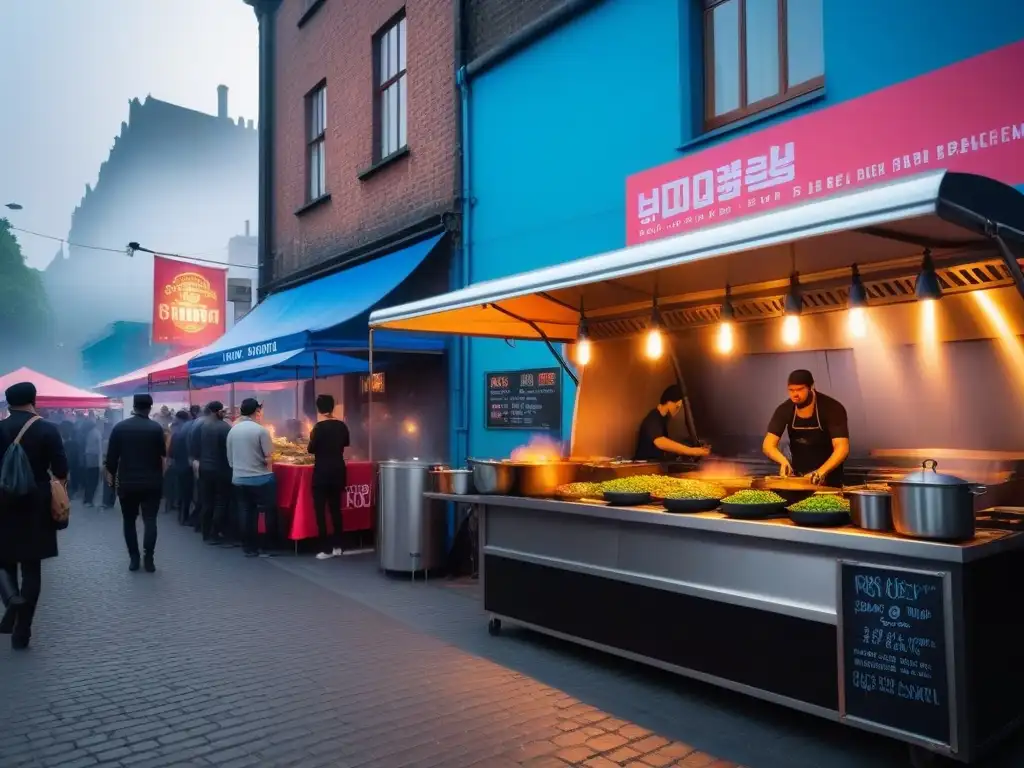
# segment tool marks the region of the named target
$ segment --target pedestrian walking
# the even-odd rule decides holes
[[[194,476],[192,465],[189,454],[189,435],[193,422],[189,412],[182,410],[175,413],[176,425],[172,431],[169,455],[170,463],[168,472],[171,476],[173,486],[175,490],[177,517],[179,524],[185,525],[190,517]]]
[[[260,514],[264,516],[267,533],[276,532],[276,483],[272,468],[273,441],[269,431],[262,424],[262,404],[252,397],[241,402],[239,418],[231,428],[226,442],[228,461],[232,470],[232,480],[236,502],[239,513],[244,553],[249,558],[269,554],[266,549],[260,547],[259,526]]]
[[[68,463],[68,488],[69,496],[74,496],[82,484],[82,471],[79,460],[79,447],[75,423],[70,417],[60,423],[60,432],[62,436],[65,453]]]
[[[209,416],[208,408],[204,407],[197,413],[199,406],[193,405],[191,410],[194,415],[193,425],[190,427],[188,443],[190,460],[193,468],[194,485],[192,526],[196,532],[200,532],[202,528],[202,512],[203,508],[202,495],[202,485],[200,477],[201,438],[202,428]]]
[[[232,473],[227,456],[227,437],[231,427],[225,420],[225,411],[222,402],[214,401],[207,405],[208,415],[200,426],[199,453],[199,472],[202,509],[202,533],[204,542],[211,545],[221,545],[230,544],[227,515],[232,485]]]
[[[102,483],[102,508],[106,510],[114,509],[116,499],[116,477],[115,482],[111,483],[106,482]],[[102,425],[102,456],[106,457],[109,444],[109,440],[115,423],[112,414],[107,414],[103,420]]]
[[[32,473],[31,491],[24,496],[0,492],[0,596],[4,609],[0,622],[0,633],[10,633],[12,648],[19,650],[28,648],[32,632],[32,626],[41,593],[42,560],[58,556],[57,529],[51,510],[51,476],[66,483],[68,475],[67,459],[60,433],[56,425],[40,419],[35,412],[36,388],[32,383],[25,382],[12,385],[6,391],[4,396],[11,414],[0,423],[0,457],[6,457],[15,441],[23,449]]]
[[[140,568],[140,554],[137,530],[137,520],[141,513],[143,524],[143,568],[150,573],[155,571],[154,555],[157,538],[157,516],[161,501],[166,447],[163,428],[150,418],[153,401],[149,394],[139,394],[134,397],[132,416],[116,425],[111,432],[106,459],[107,483],[113,483],[117,478],[117,492],[121,509],[124,536],[130,560],[129,570],[136,571]]]
[[[334,416],[335,400],[331,395],[319,395],[315,401],[319,419],[310,432],[307,451],[315,457],[312,481],[313,499],[319,534],[323,547],[317,558],[323,560],[343,555],[343,532],[342,499],[347,483],[347,472],[343,452],[350,444],[348,425]],[[333,533],[328,533],[326,516],[329,510]]]
[[[103,461],[103,438],[101,429],[94,419],[89,418],[83,431],[84,438],[82,471],[83,475],[84,506],[91,509],[94,505],[96,491],[99,484],[101,469]]]

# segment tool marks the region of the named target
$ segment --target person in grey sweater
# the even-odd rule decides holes
[[[247,398],[241,403],[240,410],[241,416],[230,430],[226,443],[228,463],[231,467],[234,492],[241,519],[243,549],[246,557],[267,556],[265,548],[261,551],[259,535],[259,519],[261,514],[265,515],[267,533],[276,529],[276,485],[272,467],[273,442],[270,433],[262,424],[262,405],[255,398]]]

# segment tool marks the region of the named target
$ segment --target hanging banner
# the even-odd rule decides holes
[[[193,264],[154,255],[154,287],[153,342],[172,345],[182,349],[198,349],[211,343],[225,333],[225,319],[226,269]]]
[[[627,244],[632,245],[675,235],[785,206],[927,171],[944,170],[984,175],[1014,186],[1024,183],[1024,99],[1007,96],[1020,90],[1019,80],[1024,69],[1024,40],[849,101],[783,122],[627,178]]]

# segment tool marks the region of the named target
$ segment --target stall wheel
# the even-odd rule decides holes
[[[491,618],[488,623],[488,631],[491,636],[496,636],[500,635],[502,627],[502,623],[500,619],[496,618]]]

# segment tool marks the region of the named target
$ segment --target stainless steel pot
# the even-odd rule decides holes
[[[480,494],[491,495],[508,495],[513,489],[516,479],[516,466],[508,462],[489,460],[480,460],[470,459],[469,463],[472,469],[472,479],[474,487]]]
[[[443,468],[430,471],[438,493],[453,495],[467,495],[473,492],[472,478],[473,474],[472,470],[464,469],[454,469]]]
[[[891,480],[893,526],[898,533],[909,537],[950,541],[960,541],[973,538],[975,533],[974,496],[987,492],[986,486],[971,483],[958,477],[937,472],[937,461],[929,459],[922,463],[922,470],[911,473],[899,480]]]
[[[855,525],[865,530],[880,531],[889,531],[893,529],[892,500],[891,494],[887,491],[864,489],[851,489],[844,492],[850,502],[852,520]]]
[[[578,476],[580,468],[579,464],[567,461],[553,461],[532,463],[524,462],[515,464],[518,483],[518,491],[520,495],[530,497],[551,497],[555,495],[555,491],[558,486],[575,482]]]

